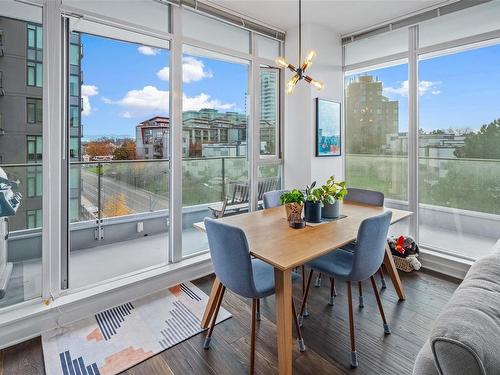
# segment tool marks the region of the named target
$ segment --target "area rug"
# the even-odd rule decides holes
[[[131,302],[109,309],[65,327],[56,329],[42,335],[42,341],[45,365],[47,375],[108,375],[117,374],[139,363],[152,356],[177,344],[201,332],[200,323],[209,297],[191,283],[185,283]],[[231,317],[229,312],[221,308],[218,318],[218,323]]]

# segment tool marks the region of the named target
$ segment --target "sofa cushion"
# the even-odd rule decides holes
[[[431,348],[433,352],[437,368],[441,374],[453,374],[482,375],[498,373],[500,366],[500,240],[493,254],[477,261],[473,264],[462,283],[457,289],[435,322],[430,337]]]

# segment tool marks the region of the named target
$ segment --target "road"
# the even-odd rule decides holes
[[[101,176],[101,209],[109,199],[115,199],[122,194],[126,199],[125,203],[130,210],[134,213],[149,212],[169,208],[168,197],[152,193],[146,190],[132,186],[108,176]],[[82,192],[82,196],[90,202],[96,207],[98,207],[98,175],[83,168],[81,170]]]

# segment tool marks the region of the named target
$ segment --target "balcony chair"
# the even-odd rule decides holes
[[[387,323],[374,275],[380,267],[383,261],[385,253],[385,244],[392,214],[392,212],[388,211],[380,215],[366,219],[361,223],[354,248],[353,252],[340,250],[340,249],[316,259],[306,264],[310,269],[301,309],[301,316],[307,301],[308,293],[312,277],[314,271],[318,271],[338,280],[345,281],[347,285],[350,330],[351,350],[351,367],[358,367],[357,354],[355,344],[354,321],[353,312],[351,283],[370,279],[373,290],[382,319],[385,334],[390,334],[390,328],[388,323]]]
[[[343,200],[347,201],[361,203],[381,207],[384,205],[384,194],[381,192],[356,188],[348,188],[348,193]],[[330,301],[329,303],[332,307],[334,303],[334,298],[336,295],[335,282],[334,278],[330,278]],[[359,293],[359,307],[362,308],[364,307],[362,288],[361,282],[358,283]],[[381,281],[382,290],[386,288],[386,283],[384,275],[383,266],[381,266],[379,270]],[[343,250],[353,251],[355,246],[355,242],[353,242],[343,247]],[[315,282],[315,287],[320,287],[321,283],[321,273],[319,273]]]
[[[251,258],[245,233],[240,228],[209,218],[204,219],[214,271],[217,277],[223,285],[221,294],[216,304],[216,308],[204,342],[204,349],[209,349],[212,336],[217,317],[226,288],[243,297],[252,299],[251,345],[250,358],[250,374],[254,373],[256,324],[257,317],[258,299],[275,294],[274,270],[272,266],[260,260]],[[292,297],[292,311],[297,332],[300,352],[306,351],[304,342],[298,322],[294,302]],[[292,273],[292,281],[298,278],[298,274]]]
[[[237,212],[248,210],[248,206],[250,193],[250,187],[248,182],[231,182],[229,191],[233,193],[225,196],[222,202],[209,206],[208,208],[214,218],[221,218],[230,213],[239,213]],[[263,198],[264,193],[274,190],[278,184],[278,177],[270,177],[259,179],[257,189],[258,191],[257,198],[259,205]]]

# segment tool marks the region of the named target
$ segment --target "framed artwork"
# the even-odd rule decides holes
[[[318,98],[316,98],[316,157],[335,156],[341,156],[341,107],[340,103],[329,100]]]

